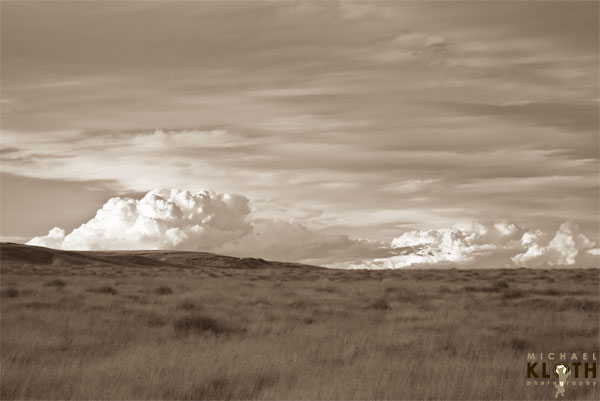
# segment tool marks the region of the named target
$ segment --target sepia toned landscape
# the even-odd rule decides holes
[[[274,0],[144,0],[128,1],[0,0],[0,400],[483,400],[600,400],[600,20],[600,1],[536,0]]]
[[[70,252],[2,243],[1,356],[1,399],[162,399],[185,400],[224,399],[554,399],[554,388],[526,387],[526,353],[599,349],[599,269],[448,269],[388,271],[334,270],[305,265],[270,262],[259,259],[240,259],[195,252],[141,251],[135,252]],[[598,387],[589,385],[568,388],[569,399],[598,399]]]

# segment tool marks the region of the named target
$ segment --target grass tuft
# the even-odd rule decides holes
[[[498,281],[497,280],[491,288],[495,290],[504,290],[509,288],[509,284],[505,281],[501,280]]]
[[[170,287],[162,286],[160,287],[159,287],[154,290],[155,294],[160,295],[169,295],[173,293],[173,291]]]
[[[193,301],[187,300],[185,300],[180,302],[176,305],[176,309],[183,310],[193,310],[198,308],[198,307]]]
[[[52,309],[56,308],[56,305],[50,303],[44,302],[30,302],[23,305],[25,308],[30,309],[38,310],[45,309]]]
[[[369,307],[371,309],[383,311],[386,311],[391,309],[390,305],[385,300],[381,299],[379,300],[377,300],[370,304]]]
[[[525,296],[525,293],[521,290],[514,289],[510,289],[508,290],[503,292],[502,294],[502,298],[507,300],[521,298]]]
[[[209,332],[217,335],[232,332],[234,330],[222,322],[210,317],[204,316],[185,316],[174,321],[174,328],[177,333],[187,334],[194,333],[196,334]]]
[[[57,287],[57,290],[66,286],[66,284],[63,280],[57,279],[55,279],[45,283],[45,286],[50,287]]]
[[[20,294],[20,293],[17,289],[11,288],[4,290],[1,292],[1,296],[3,297],[14,298],[18,297]]]
[[[99,287],[89,288],[85,291],[101,294],[115,295],[117,292],[113,287],[107,286],[101,286],[103,287]]]

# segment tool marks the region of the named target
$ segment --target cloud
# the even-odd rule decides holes
[[[193,192],[175,189],[153,189],[140,200],[124,197],[115,197],[108,200],[93,218],[68,234],[63,228],[55,227],[46,235],[33,238],[27,244],[68,250],[108,250],[163,249],[206,251],[238,256],[251,256],[290,261],[302,261],[309,263],[326,264],[366,257],[389,256],[389,247],[375,241],[352,239],[345,235],[319,233],[297,222],[274,219],[253,219],[248,198],[241,195],[205,191]]]
[[[574,265],[579,252],[594,247],[595,243],[588,238],[583,234],[577,233],[578,227],[573,221],[567,221],[560,226],[552,240],[545,246],[539,244],[538,239],[539,235],[532,236],[527,233],[523,235],[522,244],[528,246],[525,252],[517,254],[511,258],[515,265],[520,266],[562,265]],[[588,251],[588,253],[593,255],[593,252]]]
[[[525,232],[521,238],[521,242],[523,246],[527,245],[532,244],[536,241],[542,236],[543,236],[543,232],[540,230],[534,230],[536,231],[531,231]]]
[[[295,261],[331,266],[338,266],[345,267],[344,262],[370,257],[392,256],[390,247],[380,242],[361,239],[354,239],[342,234],[331,234],[323,233],[313,230],[299,223],[274,219],[265,219],[253,222],[252,232],[247,235],[226,243],[212,250],[216,252],[236,256],[247,256],[260,257],[274,260]]]
[[[489,228],[481,224],[456,224],[451,228],[444,228],[421,231],[409,231],[392,240],[391,247],[400,253],[390,257],[373,259],[350,265],[349,268],[386,269],[394,269],[420,265],[424,266],[511,267],[527,266],[531,267],[561,265],[574,265],[578,260],[578,255],[585,249],[589,255],[600,254],[599,249],[590,249],[597,245],[583,234],[578,232],[578,226],[570,220],[561,225],[552,239],[543,245],[545,239],[551,237],[539,229],[528,230],[514,223],[502,221],[494,224]]]
[[[46,236],[39,237],[35,237],[26,243],[29,245],[43,246],[45,247],[63,249],[63,245],[65,238],[65,230],[58,227],[53,227]]]
[[[431,35],[421,32],[406,31],[396,35],[379,39],[375,42],[378,50],[373,56],[376,60],[385,62],[408,61],[415,61],[419,59],[435,57],[447,50],[452,45],[446,39],[435,35]]]
[[[66,249],[87,250],[114,249],[198,249],[215,246],[247,234],[251,230],[251,226],[246,220],[250,210],[247,198],[241,195],[219,194],[206,191],[196,192],[177,190],[151,190],[141,200],[117,197],[109,199],[93,218],[67,235],[63,229],[54,227],[48,235],[31,239],[27,244]]]
[[[391,246],[401,254],[387,258],[380,258],[358,264],[351,265],[350,268],[393,269],[407,267],[414,265],[433,265],[445,262],[456,263],[463,263],[473,261],[477,255],[487,253],[494,250],[497,246],[492,244],[480,243],[482,238],[488,233],[488,228],[480,224],[458,224],[450,228],[435,229],[423,231],[409,231],[392,240]]]
[[[578,261],[589,261],[591,256],[599,254],[596,244],[579,231],[577,225],[571,221],[564,222],[553,236],[538,229],[528,229],[512,222],[500,221],[493,224],[469,223],[458,223],[448,228],[406,231],[387,244],[378,241],[352,238],[347,235],[319,231],[294,221],[269,218],[258,218],[253,214],[249,199],[243,195],[205,191],[194,192],[176,189],[154,189],[139,199],[116,197],[109,199],[96,213],[94,217],[69,233],[58,227],[51,229],[47,235],[33,238],[27,244],[63,249],[82,250],[109,250],[164,249],[206,251],[242,257],[260,257],[268,259],[317,264],[338,268],[363,269],[394,269],[415,266],[448,267],[495,267],[573,265]]]
[[[504,236],[512,236],[518,232],[519,231],[520,231],[519,227],[513,223],[509,223],[505,221],[501,222],[498,222],[494,224],[494,228],[495,228]]]
[[[348,234],[382,239],[382,225],[372,223],[377,218],[393,228],[395,215],[414,222],[413,230],[438,221],[496,221],[509,216],[522,226],[543,221],[557,226],[566,219],[575,219],[589,232],[597,226],[598,184],[598,3],[554,4],[541,7],[535,2],[496,4],[413,2],[246,2],[176,3],[134,2],[98,5],[97,12],[71,2],[29,6],[23,2],[5,2],[2,12],[2,149],[2,170],[23,176],[65,181],[110,180],[130,192],[161,186],[189,188],[201,183],[220,192],[232,189],[257,199],[275,199],[300,210],[318,210],[331,219],[315,217],[307,226],[346,225]],[[49,207],[14,209],[2,216],[26,227],[40,215],[54,216],[69,233],[74,226],[54,213],[69,213],[78,223],[89,220],[68,207]],[[38,235],[34,232],[6,231],[5,235]],[[204,38],[219,38],[218,46]],[[65,195],[63,205],[72,204]]]

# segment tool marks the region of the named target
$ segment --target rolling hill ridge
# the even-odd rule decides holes
[[[150,250],[128,251],[69,251],[12,243],[0,243],[0,264],[3,271],[34,266],[41,267],[102,267],[113,268],[117,267],[138,268],[177,268],[188,269],[193,268],[267,269],[307,269],[312,270],[321,268],[316,266],[301,264],[270,261],[259,258],[239,258],[203,252],[185,251],[158,251]]]

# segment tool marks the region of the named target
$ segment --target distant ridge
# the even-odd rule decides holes
[[[125,251],[68,251],[6,242],[2,242],[0,246],[0,265],[3,269],[34,266],[49,266],[56,265],[72,267],[118,267],[139,268],[160,267],[183,268],[203,268],[201,267],[244,269],[284,268],[321,269],[321,267],[296,263],[292,263],[269,261],[259,258],[239,258],[214,254],[205,252],[184,251],[147,250]]]

